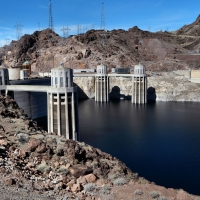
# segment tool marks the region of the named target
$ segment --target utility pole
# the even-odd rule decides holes
[[[51,0],[50,0],[49,7],[49,30],[50,28],[53,32],[54,30],[53,18],[52,11],[52,5]]]
[[[20,23],[15,25],[16,29],[16,37],[18,41],[22,36],[22,27],[23,25],[21,23],[20,21]]]

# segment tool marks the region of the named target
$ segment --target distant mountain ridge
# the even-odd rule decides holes
[[[90,30],[83,34],[74,36],[67,38],[63,38],[54,32],[48,29],[40,31],[37,31],[30,35],[25,35],[18,41],[12,41],[10,45],[5,46],[0,49],[1,64],[6,67],[12,67],[21,66],[24,61],[28,60],[32,66],[32,71],[37,72],[47,72],[52,68],[59,65],[60,61],[64,63],[66,67],[77,68],[95,68],[98,64],[102,63],[108,66],[109,70],[113,67],[132,67],[139,62],[147,66],[147,70],[160,71],[168,71],[180,69],[200,69],[200,58],[199,54],[200,46],[200,16],[198,16],[195,22],[189,25],[186,25],[174,32],[161,31],[153,33],[148,31],[144,31],[135,26],[127,31],[121,29],[109,31],[95,30]]]

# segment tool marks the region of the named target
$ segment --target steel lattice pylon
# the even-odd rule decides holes
[[[53,32],[54,30],[53,18],[52,13],[52,5],[51,0],[50,0],[49,7],[49,30],[50,28]]]

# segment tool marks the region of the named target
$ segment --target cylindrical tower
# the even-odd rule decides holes
[[[109,93],[108,95],[109,89],[109,79],[107,73],[107,66],[105,66],[102,64],[97,66],[97,74],[95,76],[95,101],[98,101],[105,102],[109,101]]]
[[[63,67],[63,63],[57,68],[53,68],[51,71],[51,88],[49,89],[47,93],[48,105],[48,132],[55,132],[59,135],[61,135],[69,139],[75,140],[79,140],[79,136],[78,131],[79,133],[78,122],[78,104],[77,87],[73,87],[73,74],[72,69],[67,69]]]
[[[27,61],[25,61],[22,65],[21,70],[27,71],[26,72],[28,77],[30,76],[31,72],[31,64]]]
[[[147,78],[146,73],[145,66],[144,66],[139,63],[139,65],[135,65],[134,70],[133,82],[132,89],[132,103],[134,103],[143,104],[147,102]]]

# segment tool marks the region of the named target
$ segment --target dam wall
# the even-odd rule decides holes
[[[148,77],[147,88],[151,88],[155,90],[155,101],[193,101],[200,102],[200,87],[198,83],[191,83],[188,79],[184,77],[170,77],[157,76],[153,77]],[[24,109],[30,118],[34,119],[42,117],[47,116],[47,96],[46,92],[30,92],[14,91],[9,93],[16,101],[21,108]],[[109,93],[110,99],[114,98],[121,99],[131,99],[132,93],[132,77],[109,77]],[[94,98],[95,92],[95,77],[74,77],[74,83],[78,88],[78,98],[81,99]],[[38,79],[9,81],[11,85],[51,85],[50,77],[46,79]],[[198,74],[195,76],[199,76],[199,72],[195,74]]]

